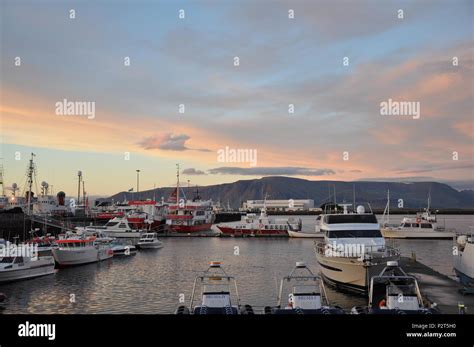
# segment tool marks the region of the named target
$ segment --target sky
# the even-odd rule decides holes
[[[14,181],[22,186],[30,153],[35,153],[38,182],[47,181],[55,191],[62,190],[71,195],[77,190],[77,170],[83,171],[87,193],[94,195],[108,195],[136,187],[136,169],[140,170],[140,190],[173,185],[176,179],[176,164],[180,163],[181,181],[196,185],[208,185],[275,175],[281,175],[314,180],[346,180],[434,181],[447,182],[458,188],[474,188],[474,75],[474,2],[457,0],[409,1],[241,1],[50,1],[0,0],[1,17],[0,112],[1,155],[7,189]],[[421,110],[418,118],[412,115],[381,115],[381,102],[416,102]],[[64,101],[94,103],[95,116],[58,114],[57,103]],[[219,157],[225,149],[247,155]],[[248,161],[249,152],[256,155],[256,161]]]

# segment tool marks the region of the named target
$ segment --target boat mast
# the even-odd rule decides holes
[[[177,180],[176,197],[176,201],[178,208],[179,206],[179,164],[176,164],[177,170]]]
[[[27,178],[28,176],[28,197],[27,201],[28,205],[27,212],[28,210],[28,216],[30,215],[31,209],[31,200],[32,188],[33,180],[34,168],[34,164],[33,159],[35,155],[34,153],[31,153],[31,158],[29,162],[28,171]]]

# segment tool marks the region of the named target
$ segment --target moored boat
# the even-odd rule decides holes
[[[253,314],[253,308],[249,305],[241,306],[237,285],[235,278],[227,274],[221,266],[221,263],[212,261],[209,265],[208,269],[201,275],[196,276],[194,283],[190,302],[189,306],[180,305],[175,313],[181,315],[185,314],[206,315],[226,315]],[[201,294],[201,303],[196,306],[194,302],[195,296]],[[237,302],[234,305],[233,299]],[[200,290],[197,285],[201,286]]]
[[[314,244],[317,261],[320,266],[323,279],[329,284],[343,290],[347,290],[363,294],[367,293],[371,277],[380,273],[387,261],[398,260],[400,255],[399,251],[386,245],[375,215],[371,213],[365,213],[363,206],[359,206],[356,213],[348,213],[348,204],[343,204],[344,214],[326,214],[321,217],[321,232],[325,233],[324,242]]]
[[[157,234],[155,233],[144,233],[141,237],[139,241],[136,245],[137,248],[142,249],[155,249],[162,248],[163,246],[163,242],[159,240]]]
[[[179,167],[178,165],[177,176],[177,184],[176,188],[172,193],[169,198],[168,212],[166,216],[166,224],[171,231],[181,233],[193,233],[206,231],[210,230],[215,219],[215,214],[213,207],[212,200],[202,200],[197,190],[195,197],[191,200],[187,200],[186,197],[181,198],[180,192],[179,175]]]
[[[302,223],[300,219],[296,219],[292,217],[286,218],[271,218],[267,215],[265,202],[264,205],[259,215],[252,213],[248,213],[242,217],[240,222],[223,223],[216,226],[225,236],[279,236],[288,237],[291,230],[294,234],[301,233],[302,227]]]
[[[1,248],[0,259],[0,283],[4,282],[8,282],[38,277],[56,273],[54,269],[55,265],[54,258],[51,256],[38,256],[37,247],[30,245],[32,244],[12,245],[6,244],[2,238],[0,241]]]
[[[473,233],[469,235],[462,235],[458,236],[454,250],[453,254],[454,270],[460,281],[465,287],[463,293],[468,294],[474,294],[474,238]]]
[[[384,238],[393,239],[451,239],[455,236],[455,232],[452,230],[448,230],[444,227],[438,225],[436,215],[432,215],[430,209],[431,196],[428,197],[428,205],[425,211],[417,213],[417,214],[414,218],[408,217],[404,217],[399,225],[394,225],[389,223],[390,211],[390,195],[388,191],[387,196],[387,204],[384,211],[381,231]]]
[[[276,307],[264,307],[265,314],[345,314],[344,310],[340,307],[336,306],[331,306],[327,297],[326,290],[323,282],[320,277],[316,275],[302,262],[297,262],[293,270],[281,280],[278,298],[278,302]],[[288,303],[284,308],[282,302],[284,295],[284,291],[287,286],[291,286],[288,296]]]
[[[380,274],[371,278],[369,293],[369,301],[367,307],[354,307],[351,311],[352,314],[434,314],[439,312],[434,305],[426,305],[421,294],[416,278],[408,275],[398,265],[398,261],[389,261]]]
[[[57,247],[52,250],[54,258],[60,267],[80,265],[102,261],[111,258],[113,255],[113,251],[109,244],[97,243],[95,237],[85,238],[76,237],[58,240],[56,241]]]

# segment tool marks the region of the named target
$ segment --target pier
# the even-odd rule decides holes
[[[449,277],[440,273],[429,267],[409,257],[402,257],[400,260],[401,267],[409,274],[416,277],[423,297],[430,303],[436,303],[442,314],[459,314],[458,304],[463,304],[466,308],[468,314],[474,314],[474,295],[463,295],[461,292],[464,287],[460,283]]]

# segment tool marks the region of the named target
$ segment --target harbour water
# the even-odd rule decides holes
[[[183,293],[187,304],[189,301],[195,276],[207,268],[208,261],[222,261],[226,271],[237,278],[242,304],[249,304],[258,309],[263,306],[276,304],[278,288],[281,277],[287,275],[297,261],[304,261],[314,272],[318,271],[313,249],[313,239],[263,238],[218,238],[180,237],[163,239],[164,247],[159,250],[141,251],[135,256],[111,259],[104,262],[59,270],[55,275],[24,281],[0,285],[0,291],[6,294],[8,299],[3,304],[0,312],[5,313],[70,314],[74,313],[121,314],[127,313],[138,314],[172,314],[179,304],[179,296]],[[411,256],[414,252],[419,261],[448,276],[453,276],[452,265],[452,240],[398,240],[394,243],[401,249],[402,255]],[[465,233],[474,224],[474,215],[457,215],[455,216],[438,216],[439,224]],[[361,305],[367,302],[365,298],[342,293],[329,289],[328,296],[332,303],[348,309],[355,305]],[[304,230],[313,230],[315,216],[302,216]],[[393,216],[390,221],[396,223],[403,216]]]

